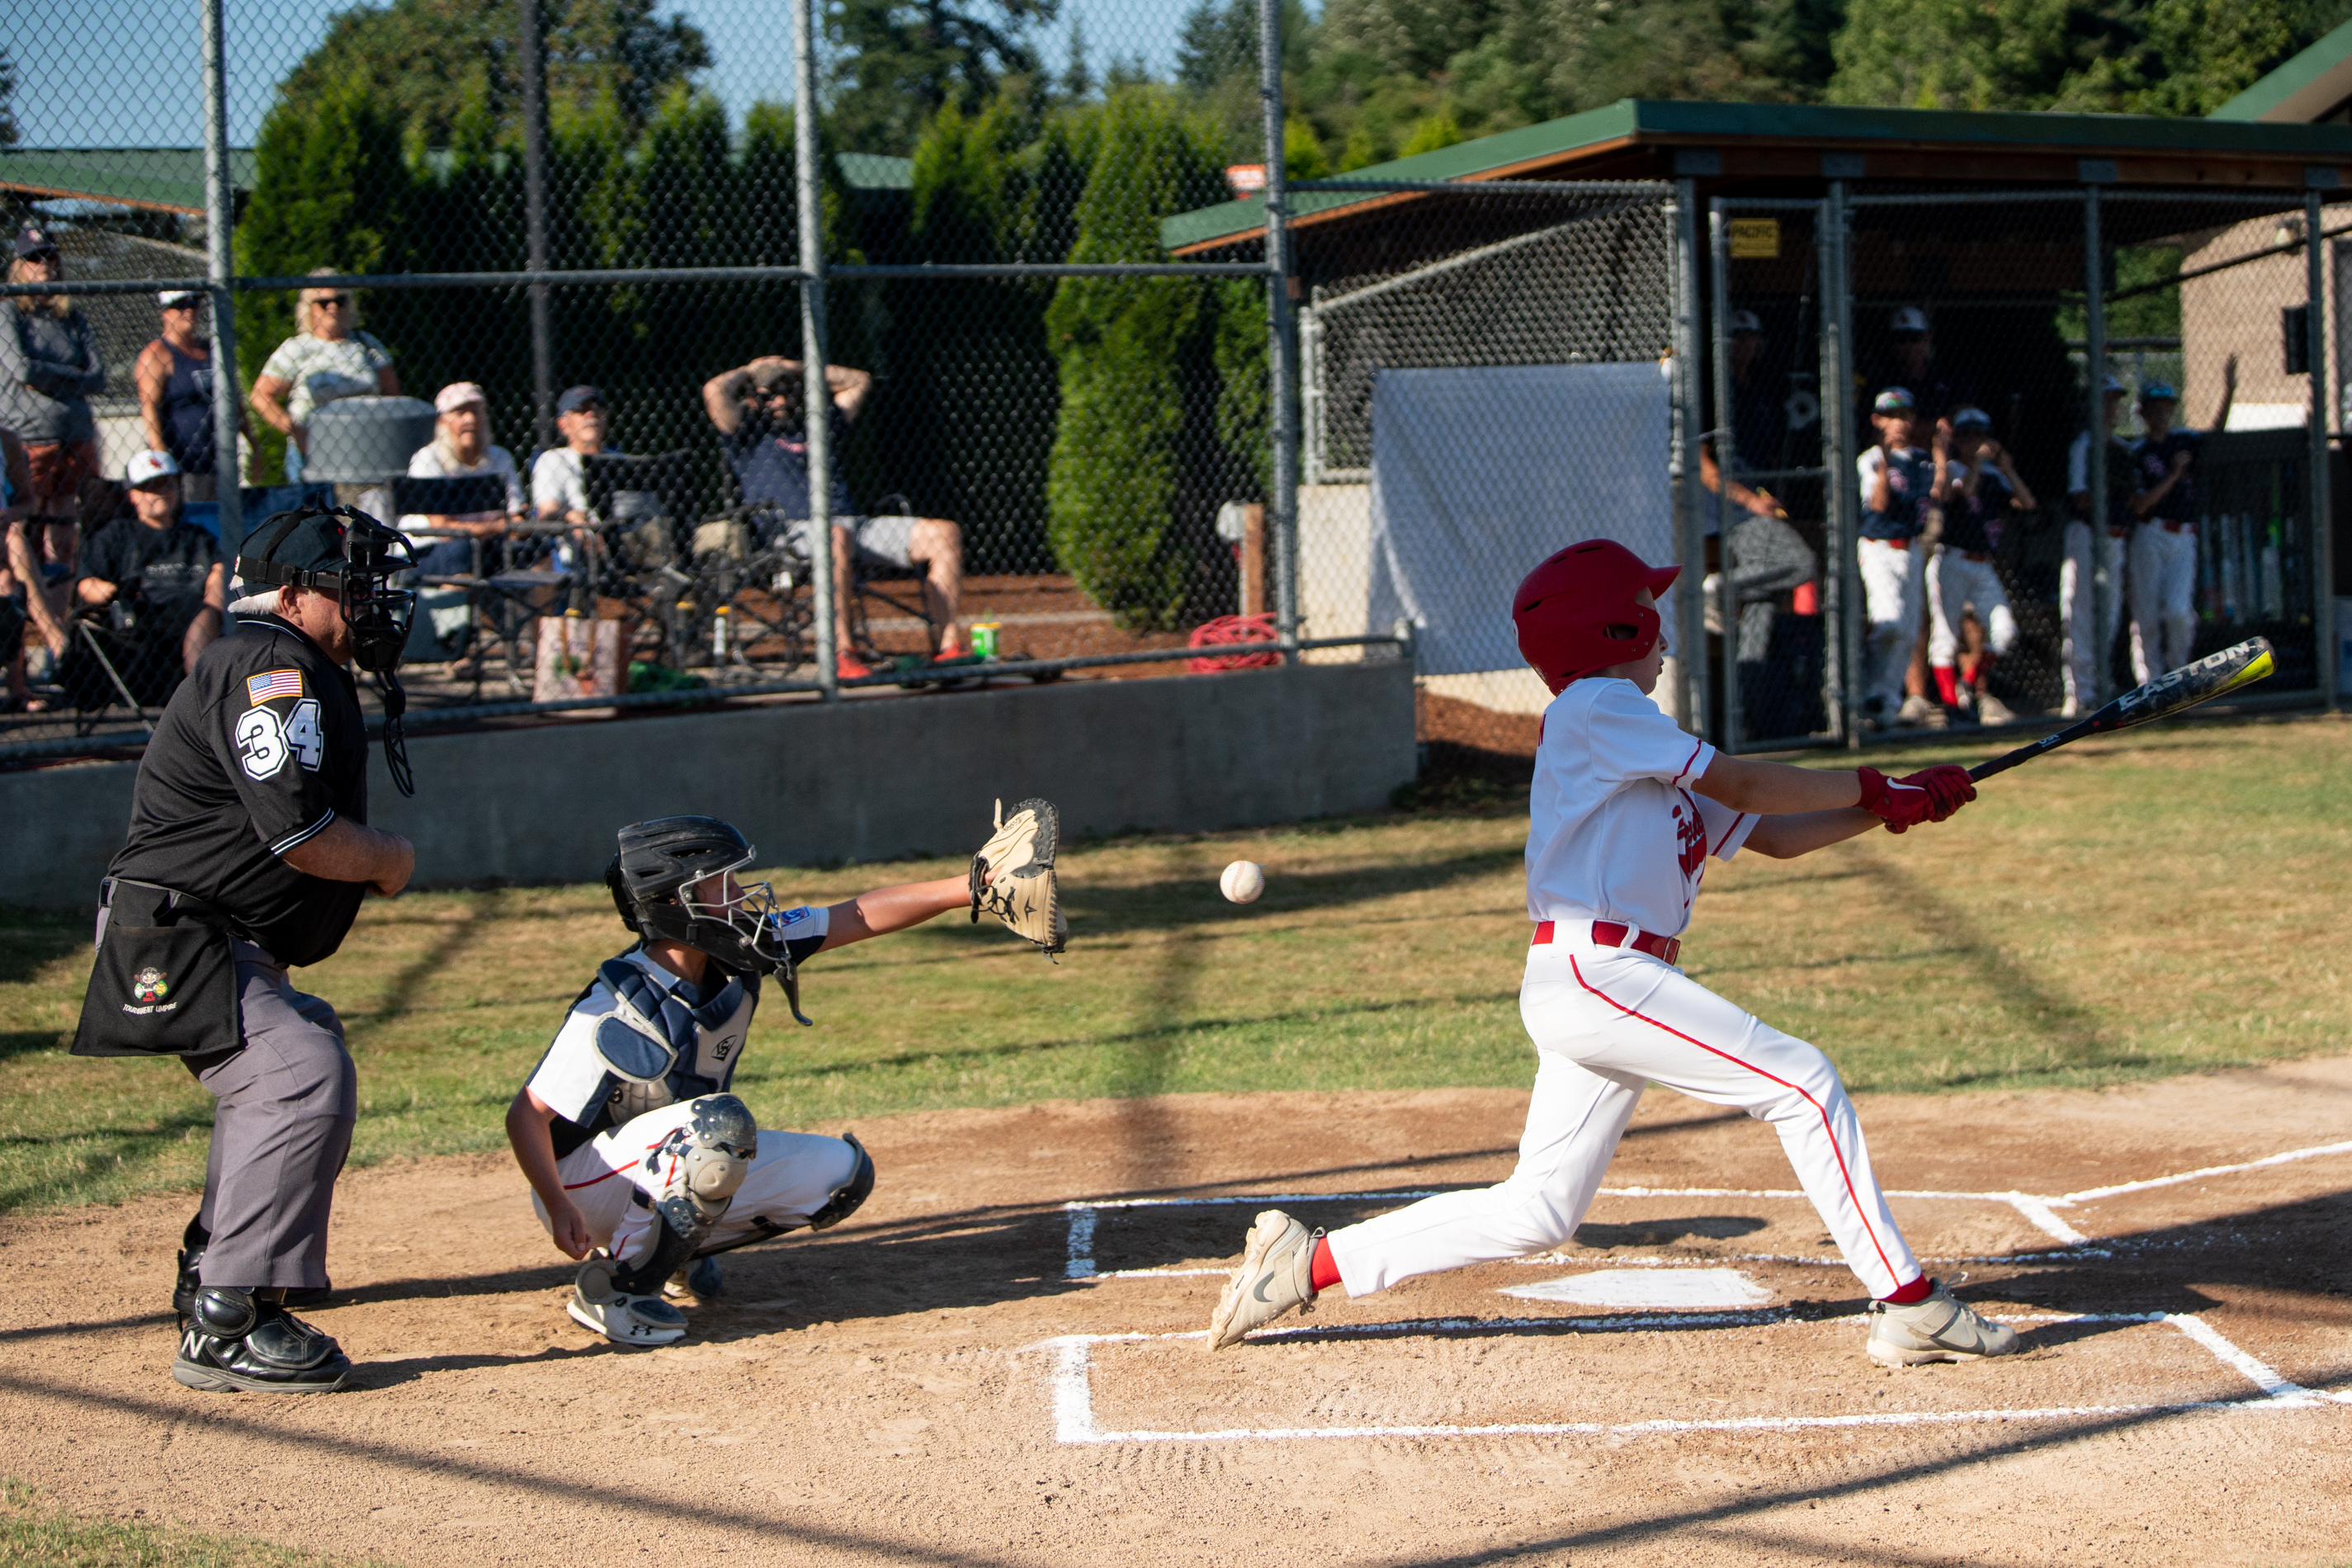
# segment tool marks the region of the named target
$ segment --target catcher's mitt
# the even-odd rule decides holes
[[[969,880],[971,921],[976,924],[983,909],[995,915],[1016,934],[1036,944],[1049,958],[1066,950],[1067,925],[1059,906],[1055,864],[1059,825],[1055,806],[1042,799],[1033,798],[1018,802],[1008,818],[1000,801],[996,802],[996,831],[973,857]]]

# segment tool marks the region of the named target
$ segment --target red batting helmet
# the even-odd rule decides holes
[[[1653,568],[1614,540],[1593,540],[1572,545],[1547,558],[1527,576],[1513,597],[1513,616],[1521,654],[1556,695],[1575,679],[1598,669],[1645,658],[1660,639],[1662,621],[1654,609],[1637,605],[1634,596],[1642,588],[1661,595],[1680,574],[1680,566]]]

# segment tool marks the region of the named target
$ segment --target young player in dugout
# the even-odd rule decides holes
[[[1209,1347],[1218,1351],[1339,1283],[1358,1298],[1416,1276],[1539,1252],[1568,1241],[1584,1216],[1643,1090],[1652,1081],[1769,1121],[1845,1261],[1872,1298],[1867,1354],[1890,1366],[2002,1355],[2017,1347],[2016,1331],[1980,1316],[1925,1274],[1890,1215],[1838,1072],[1819,1048],[1773,1028],[1688,978],[1675,963],[1707,858],[1731,858],[1743,846],[1777,859],[1797,857],[1883,826],[1895,832],[1948,817],[1976,794],[1965,770],[1946,764],[1893,781],[1871,768],[1815,770],[1727,756],[1681,731],[1652,700],[1666,651],[1656,603],[1680,568],[1652,569],[1615,542],[1591,541],[1555,553],[1521,584],[1513,605],[1521,652],[1554,693],[1539,736],[1527,854],[1528,913],[1534,924],[1520,1005],[1539,1062],[1515,1173],[1494,1188],[1443,1194],[1325,1236],[1278,1209],[1261,1212],[1210,1322]]]
[[[1047,802],[1023,801],[976,856],[967,875],[877,889],[825,908],[783,907],[767,883],[739,880],[754,850],[734,826],[707,816],[662,817],[625,827],[604,877],[622,921],[640,942],[599,966],[507,1112],[506,1130],[541,1222],[560,1251],[583,1262],[568,1313],[616,1344],[660,1345],[684,1337],[687,1321],[675,1302],[705,1303],[723,1288],[717,1254],[799,1229],[824,1230],[854,1213],[874,1188],[876,1164],[856,1140],[761,1129],[730,1088],[767,976],[778,979],[799,1023],[797,965],[819,952],[908,928],[961,907],[988,910],[1051,955],[1066,939],[1054,881],[1057,817]]]

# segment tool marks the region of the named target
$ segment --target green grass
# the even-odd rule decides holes
[[[0,1568],[326,1568],[347,1561],[280,1547],[251,1538],[206,1535],[141,1520],[84,1519],[48,1506],[33,1488],[12,1479],[0,1479]]]
[[[1857,1089],[1904,1089],[2084,1085],[2342,1048],[2352,1013],[2339,938],[2352,914],[2352,724],[2308,721],[2180,726],[2080,745],[1998,780],[1954,823],[1897,837],[1878,833],[1793,863],[1748,857],[1713,868],[1685,959],[1694,976],[1831,1052]],[[811,1031],[766,1008],[736,1083],[766,1124],[833,1128],[890,1111],[1177,1091],[1525,1085],[1532,1071],[1515,998],[1526,936],[1521,868],[1526,817],[1505,805],[1476,812],[1395,814],[1230,836],[1135,838],[1073,847],[1063,858],[1073,950],[1055,968],[997,928],[956,918],[813,961],[803,976]],[[299,977],[341,1009],[360,1068],[362,1110],[353,1162],[501,1148],[501,1111],[596,963],[625,943],[601,885],[430,893],[370,905],[341,954]],[[64,1054],[89,963],[87,917],[0,914],[0,1209],[109,1200],[201,1180],[210,1101],[175,1062],[76,1060]],[[774,872],[779,889],[819,902],[880,883],[955,871],[950,862]],[[1269,892],[1246,909],[1223,903],[1214,882],[1224,862],[1245,855],[1268,866]]]

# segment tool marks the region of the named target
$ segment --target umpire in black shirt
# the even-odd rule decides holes
[[[277,586],[236,605],[236,624],[204,652],[168,704],[137,773],[130,832],[102,889],[98,955],[74,1049],[79,1055],[178,1055],[217,1102],[202,1205],[187,1228],[174,1300],[182,1323],[173,1378],[195,1389],[314,1393],[341,1387],[352,1365],[332,1339],[286,1310],[323,1296],[332,1189],[348,1151],[357,1113],[355,1070],[332,1007],[289,984],[288,967],[320,963],[337,951],[367,892],[396,896],[413,872],[413,845],[366,825],[367,742],[352,658],[383,680],[390,752],[397,750],[397,659],[412,597],[387,585],[407,561],[399,536],[349,508],[273,516],[250,537],[237,568],[248,585]]]

